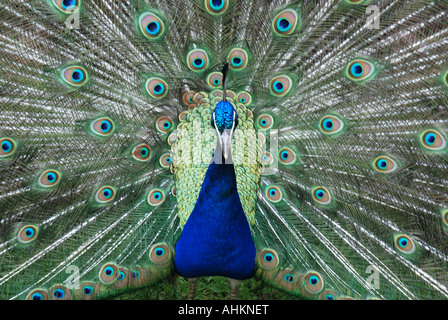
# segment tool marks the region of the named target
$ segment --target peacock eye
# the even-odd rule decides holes
[[[403,234],[399,234],[394,236],[394,243],[397,250],[402,253],[407,254],[411,254],[415,252],[416,251],[416,247],[414,241],[408,236]]]
[[[160,165],[164,168],[169,168],[172,162],[172,159],[170,153],[166,153],[162,155],[159,160]]]
[[[307,293],[312,294],[316,294],[320,293],[323,289],[324,285],[323,280],[320,274],[314,271],[309,271],[311,272],[308,272],[302,276],[303,282],[303,287]]]
[[[58,299],[60,299],[64,298],[65,294],[64,290],[60,289],[55,289],[53,292],[54,297]]]
[[[93,292],[93,288],[90,286],[84,286],[83,289],[84,294],[89,295]]]
[[[294,164],[297,160],[297,157],[295,153],[292,149],[285,147],[284,147],[279,150],[279,162],[285,165],[290,165]]]
[[[99,275],[99,279],[102,283],[109,284],[114,282],[118,277],[119,271],[119,267],[114,263],[111,262],[104,264],[100,270]]]
[[[208,68],[209,61],[207,53],[204,50],[200,49],[194,49],[196,50],[191,50],[187,55],[187,64],[189,68],[193,71],[197,72],[202,71]]]
[[[115,126],[114,127],[114,122],[109,118],[105,117],[101,117],[92,121],[90,125],[90,128],[93,133],[99,136],[105,137],[110,135],[114,130]]]
[[[166,82],[160,78],[156,77],[152,77],[148,79],[147,80],[145,84],[146,91],[152,98],[159,99],[163,97],[167,94],[168,90],[168,86]]]
[[[103,186],[96,192],[95,196],[95,200],[99,203],[103,204],[112,202],[114,200],[116,191],[114,190],[116,189],[110,186]]]
[[[284,280],[288,282],[293,282],[295,278],[293,274],[289,273],[286,273],[284,277]]]
[[[322,133],[329,135],[332,135],[341,132],[344,127],[344,122],[339,118],[335,116],[329,115],[324,117],[320,120],[320,122],[319,127]]]
[[[299,19],[299,15],[295,10],[291,9],[285,9],[275,16],[272,23],[272,26],[275,33],[280,36],[287,36],[292,34],[295,30],[298,24]]]
[[[85,85],[88,80],[88,74],[85,68],[84,68],[80,66],[73,66],[65,68],[61,71],[61,77],[64,82],[69,85],[73,87],[79,87]]]
[[[80,0],[52,0],[53,5],[62,12],[65,13],[70,13],[75,10],[77,10],[80,4]]]
[[[205,0],[205,7],[208,12],[213,15],[219,15],[223,13],[227,10],[229,4],[229,0]]]
[[[182,102],[183,100],[184,104],[188,106],[189,105],[193,103],[193,100],[192,100],[196,92],[192,91],[188,91],[184,93],[182,97]]]
[[[391,158],[387,156],[380,156],[374,160],[374,169],[379,172],[384,173],[389,173],[395,171],[398,167],[396,161]]]
[[[170,117],[166,116],[160,116],[156,121],[156,127],[159,132],[163,133],[167,133],[172,130],[174,122],[173,121]]]
[[[146,12],[142,14],[141,14],[139,18],[139,22],[140,30],[145,37],[149,39],[154,40],[160,38],[163,34],[165,30],[165,27],[163,22],[158,16],[151,12]]]
[[[27,225],[23,227],[22,227],[17,234],[17,240],[22,243],[26,244],[31,242],[35,240],[37,238],[38,234],[38,230],[37,226],[31,225]]]
[[[274,160],[272,156],[269,152],[265,152],[262,156],[261,159],[261,163],[264,165],[268,165],[272,164]]]
[[[274,119],[271,115],[267,114],[260,114],[262,115],[258,116],[257,121],[258,126],[262,129],[268,130],[272,128],[274,124]]]
[[[266,270],[271,270],[275,268],[279,263],[278,255],[277,255],[276,251],[275,251],[271,249],[265,249],[260,252],[259,256],[258,261],[261,267]]]
[[[0,158],[5,157],[12,155],[15,151],[16,147],[16,144],[14,140],[10,139],[11,138],[3,137],[5,138],[0,138]]]
[[[275,76],[270,82],[270,86],[269,84],[271,94],[272,94],[279,97],[285,96],[290,90],[292,86],[292,80],[289,76],[285,75]]]
[[[149,254],[150,260],[154,263],[158,265],[166,263],[171,257],[171,252],[168,246],[164,243],[159,243],[152,246]]]
[[[144,162],[148,161],[151,157],[151,149],[149,145],[145,143],[143,143],[134,147],[131,153],[132,157],[136,160],[139,161]]]
[[[276,186],[272,186],[266,189],[266,196],[269,201],[275,203],[277,203],[281,201],[282,199],[282,193],[280,189]]]
[[[212,88],[221,88],[222,86],[223,74],[220,72],[213,72],[209,74],[207,78],[207,84]]]
[[[187,120],[187,117],[189,113],[188,111],[182,111],[179,115],[178,117],[179,121],[184,122],[188,121]]]
[[[58,171],[51,169],[47,170],[46,170],[39,176],[38,181],[38,185],[42,187],[47,188],[55,186],[59,183],[60,178],[60,174]]]
[[[312,194],[315,201],[321,204],[322,204],[326,205],[331,203],[332,199],[331,193],[325,187],[319,186],[321,187],[316,187],[312,190]]]
[[[447,142],[445,138],[441,133],[436,130],[432,129],[428,129],[430,130],[425,130],[421,135],[420,141],[423,146],[424,147],[431,150],[438,151],[445,149],[447,145]]]
[[[162,204],[164,202],[165,198],[165,194],[163,190],[159,189],[154,189],[149,192],[147,200],[150,205],[153,206],[158,206]]]
[[[251,96],[248,92],[242,91],[237,94],[236,101],[245,105],[246,106],[250,105],[252,101],[252,97]]]
[[[350,80],[357,82],[370,79],[372,77],[375,72],[375,67],[373,63],[369,61],[361,59],[360,59],[352,61],[348,65],[346,71],[346,73]]]
[[[46,290],[42,289],[34,289],[30,291],[26,298],[26,300],[48,300],[48,294]]]
[[[236,70],[240,70],[244,69],[247,65],[248,61],[248,55],[246,51],[246,50],[239,48],[236,48],[232,49],[227,58],[229,65],[230,68]]]

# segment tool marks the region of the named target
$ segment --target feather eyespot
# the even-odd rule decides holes
[[[163,21],[156,15],[154,13],[150,12],[146,12],[142,14],[141,14],[139,18],[139,22],[140,30],[145,37],[149,39],[154,40],[159,38],[164,34],[165,28]]]
[[[49,291],[51,300],[70,300],[71,298],[71,294],[69,289],[63,285],[61,284],[56,284],[49,288]]]
[[[325,289],[327,290],[323,290],[320,295],[320,300],[335,300],[337,299],[337,295],[333,290]]]
[[[80,1],[82,0],[52,0],[53,5],[59,10],[64,13],[70,13],[73,11],[78,9],[80,4]]]
[[[258,258],[258,262],[263,269],[266,270],[271,270],[277,267],[279,263],[279,259],[277,254],[275,250],[269,249],[264,249],[259,253]]]
[[[350,80],[354,81],[355,82],[359,82],[370,79],[374,75],[375,71],[375,65],[371,62],[367,60],[362,59],[358,59],[349,63],[346,70],[346,73]]]
[[[287,268],[287,269],[282,270],[276,275],[275,282],[282,288],[288,291],[292,291],[296,289],[298,284],[299,284],[299,278],[296,272],[291,269]]]
[[[208,68],[209,60],[207,53],[204,50],[200,49],[194,49],[196,50],[191,50],[187,55],[187,59],[186,57],[188,67],[193,71],[198,72],[202,71]]]
[[[134,147],[131,153],[132,156],[135,160],[143,162],[147,162],[151,157],[151,149],[149,145],[145,143],[141,143]]]
[[[208,12],[213,15],[219,15],[223,13],[227,10],[229,4],[229,0],[205,0],[205,7]]]
[[[395,248],[400,252],[404,254],[412,254],[416,251],[416,247],[414,241],[408,236],[403,234],[399,234],[394,236],[394,240]]]
[[[30,291],[26,298],[26,300],[47,300],[49,299],[48,292],[44,289],[37,288]]]
[[[184,122],[188,121],[187,120],[187,117],[189,112],[187,111],[182,111],[179,115],[178,117],[179,121]]]
[[[395,160],[387,156],[380,156],[375,159],[373,163],[374,165],[374,169],[379,172],[384,173],[390,173],[396,170],[397,170],[398,166]]]
[[[318,294],[323,290],[324,286],[324,282],[321,276],[318,272],[312,271],[310,271],[301,276],[301,281],[303,288],[304,294],[306,295],[307,293],[313,295]]]
[[[248,92],[244,91],[240,92],[239,92],[236,97],[236,101],[237,103],[241,103],[245,105],[246,106],[250,105],[252,101],[252,97],[251,96]]]
[[[166,116],[160,116],[156,121],[156,127],[158,131],[162,133],[166,133],[172,130],[173,128],[173,121],[170,117]]]
[[[163,190],[159,189],[154,189],[150,191],[147,198],[148,203],[152,206],[158,206],[162,204],[164,202],[165,198],[165,193]]]
[[[439,151],[445,149],[447,145],[447,141],[445,137],[439,132],[433,129],[428,129],[430,130],[425,130],[420,136],[420,140],[422,145],[427,149],[435,151]]]
[[[442,221],[444,225],[445,228],[448,228],[448,209],[446,209],[442,211]]]
[[[160,78],[156,77],[152,77],[148,79],[147,80],[145,84],[146,91],[152,98],[159,99],[163,97],[167,94],[168,90],[168,86],[166,82]]]
[[[126,268],[119,266],[117,280],[113,285],[114,288],[125,288],[128,284],[128,283],[130,276],[130,271]]]
[[[266,195],[267,199],[271,202],[276,203],[280,202],[282,199],[282,191],[276,186],[271,186],[266,189]]]
[[[248,56],[247,51],[241,48],[233,48],[228,55],[227,59],[230,68],[236,70],[240,70],[244,69],[247,65],[248,61]]]
[[[117,279],[119,275],[119,266],[112,262],[107,262],[109,263],[104,264],[100,270],[99,273],[99,279],[101,283],[106,284],[110,284],[114,283]]]
[[[280,36],[287,36],[292,34],[296,30],[299,20],[299,15],[295,10],[291,9],[285,9],[276,15],[272,23],[272,27],[275,33]]]
[[[344,122],[339,118],[335,116],[329,115],[324,117],[320,120],[319,127],[322,133],[329,135],[333,135],[342,131],[344,127]]]
[[[63,81],[67,84],[73,87],[80,87],[86,84],[89,78],[86,69],[80,66],[69,66],[71,67],[64,68],[61,72],[61,76]]]
[[[292,80],[289,76],[285,75],[281,75],[273,78],[270,82],[269,86],[271,94],[276,95],[274,96],[280,97],[285,96],[290,90],[292,86]]]
[[[0,158],[5,157],[11,156],[15,151],[16,149],[16,144],[14,140],[10,138],[6,137],[2,137],[4,138],[0,138]]]
[[[18,231],[17,236],[17,240],[21,243],[26,244],[30,243],[36,239],[38,235],[39,231],[38,227],[34,225],[27,225],[25,226],[24,226]]]
[[[114,200],[116,192],[115,188],[110,186],[103,186],[96,192],[95,197],[96,202],[101,203],[99,204],[104,204],[112,202]]]
[[[76,299],[83,300],[91,300],[95,298],[100,289],[100,285],[96,283],[89,281],[85,281],[80,284],[79,288],[75,290],[74,294],[76,298]]]
[[[44,188],[48,188],[56,186],[59,183],[60,179],[60,174],[57,170],[49,169],[47,170],[46,170],[39,176],[38,181],[37,180],[39,186]]]
[[[272,164],[274,160],[272,156],[269,152],[265,152],[261,157],[261,163],[264,165],[268,165]]]
[[[108,136],[114,132],[115,126],[114,122],[109,118],[105,117],[101,117],[92,121],[90,125],[90,128],[93,133],[99,136],[104,137]]]
[[[222,81],[223,79],[223,74],[220,72],[213,72],[209,74],[207,78],[207,83],[212,89],[221,88],[223,85]]]
[[[262,129],[268,130],[272,128],[274,124],[274,119],[271,115],[267,114],[261,114],[257,119],[257,125]]]
[[[166,153],[162,155],[159,160],[160,165],[164,168],[169,168],[172,162],[172,159],[170,153]]]
[[[152,262],[157,265],[162,265],[168,262],[171,258],[171,251],[167,244],[165,243],[159,243],[152,246],[149,253],[149,257]]]
[[[285,165],[291,165],[295,163],[296,163],[297,159],[296,153],[291,149],[286,147],[284,147],[279,150],[279,162]]]
[[[196,92],[192,91],[188,91],[183,94],[182,99],[183,101],[187,106],[193,103],[194,103],[193,98]]]
[[[326,205],[330,204],[332,201],[332,196],[330,192],[329,192],[327,188],[320,186],[318,187],[313,188],[312,192],[313,198],[315,201],[321,204]]]

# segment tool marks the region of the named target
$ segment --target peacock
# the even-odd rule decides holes
[[[188,298],[194,299],[198,281],[205,277],[223,277],[229,280],[230,298],[237,299],[241,283],[250,278],[302,299],[341,300],[364,299],[448,299],[448,0],[163,0],[2,0],[0,6],[0,299],[55,300],[109,299],[130,291],[185,278],[188,283]]]

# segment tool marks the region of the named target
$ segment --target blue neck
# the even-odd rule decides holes
[[[251,231],[242,207],[237,190],[236,178],[233,164],[216,164],[216,158],[221,155],[217,147],[216,155],[208,169],[195,207],[188,220],[176,245],[174,262],[177,274],[188,278],[204,276],[224,276],[235,279],[247,279],[253,275],[255,256],[255,247],[251,235]]]

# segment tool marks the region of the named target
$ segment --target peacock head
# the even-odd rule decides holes
[[[231,146],[232,138],[234,131],[238,124],[238,116],[231,103],[226,100],[226,77],[228,69],[228,63],[225,63],[222,71],[223,77],[223,91],[222,100],[216,106],[213,113],[212,118],[212,125],[215,129],[218,137],[219,145],[221,148],[222,153],[225,159],[228,159],[231,151]]]
[[[231,151],[231,147],[232,137],[235,130],[238,124],[238,117],[231,103],[227,101],[220,101],[216,106],[212,118],[212,125],[217,133],[219,144],[221,148],[224,158],[228,159]]]

